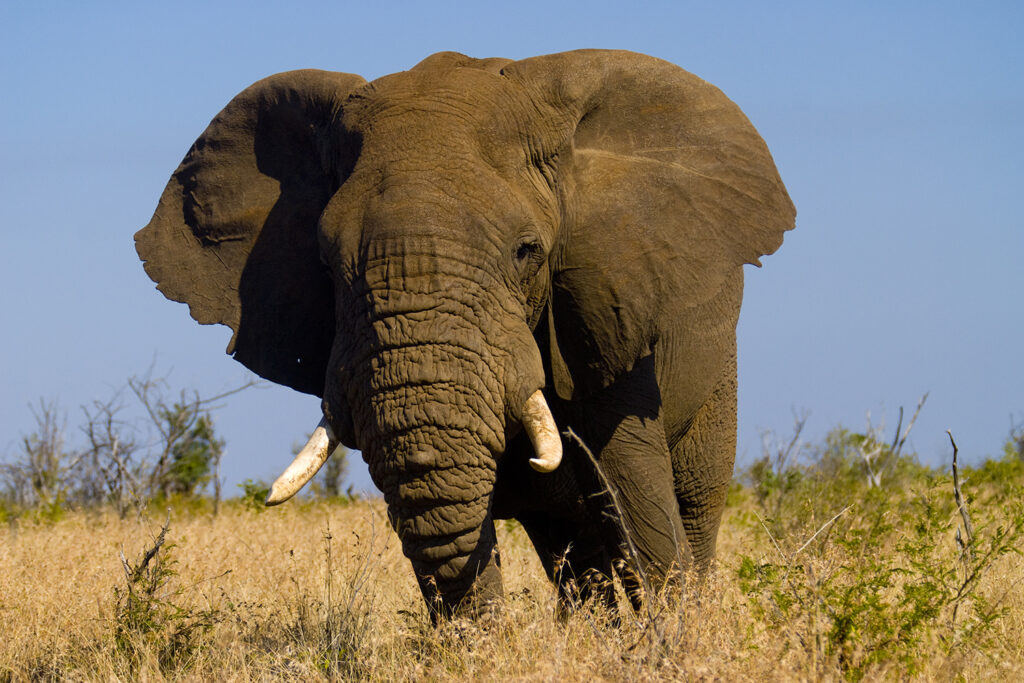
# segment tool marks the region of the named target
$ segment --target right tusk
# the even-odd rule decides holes
[[[525,403],[522,413],[522,423],[534,447],[536,457],[529,459],[530,464],[536,471],[547,473],[554,471],[560,464],[562,456],[562,443],[557,428],[546,401],[541,390],[537,390]]]
[[[338,441],[325,418],[320,421],[309,440],[290,465],[277,479],[273,484],[265,502],[267,506],[277,505],[284,502],[296,494],[319,470],[337,447]]]

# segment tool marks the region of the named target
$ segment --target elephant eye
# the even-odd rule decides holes
[[[528,259],[540,250],[540,246],[536,242],[530,241],[525,241],[520,243],[516,250],[515,257],[517,261],[523,261]]]
[[[535,238],[528,237],[521,240],[516,247],[513,254],[516,268],[521,279],[525,280],[533,275],[542,263],[543,259],[543,250],[540,244]]]

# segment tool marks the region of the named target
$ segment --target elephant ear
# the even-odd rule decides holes
[[[303,392],[322,395],[326,364],[334,333],[334,301],[330,275],[319,259],[318,220],[331,196],[350,171],[358,152],[358,143],[340,126],[341,105],[348,93],[366,82],[357,75],[303,69],[279,74],[258,82],[238,95],[213,119],[169,180],[151,222],[135,235],[136,248],[148,274],[167,298],[188,304],[192,317],[201,324],[223,323],[235,332],[226,351],[257,374]]]
[[[764,142],[740,109],[715,87],[668,62],[625,51],[584,50],[529,59],[504,67],[505,76],[520,80],[548,105],[553,119],[563,126],[557,181],[563,202],[563,246],[554,259],[549,325],[556,390],[563,397],[605,386],[649,352],[660,334],[683,311],[714,298],[729,276],[746,263],[758,265],[760,256],[774,252],[781,245],[784,232],[794,227],[795,211]]]

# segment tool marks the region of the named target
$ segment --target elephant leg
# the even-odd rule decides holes
[[[537,514],[523,516],[519,519],[537,551],[548,577],[557,587],[561,611],[564,615],[595,600],[613,612],[616,603],[612,575],[611,557],[607,553],[602,540],[592,529],[581,528],[581,524],[560,520],[553,520],[546,515]]]
[[[710,397],[699,410],[687,431],[672,450],[675,490],[682,520],[695,565],[700,572],[706,570],[715,554],[717,536],[727,494],[732,477],[736,450],[737,428],[737,360],[733,353]]]
[[[613,559],[626,558],[639,575],[631,577],[632,571],[619,572],[635,605],[642,577],[649,579],[649,589],[658,590],[672,570],[689,564],[689,550],[674,491],[672,466],[661,415],[661,396],[655,376],[653,356],[648,356],[610,386],[598,392],[581,406],[571,425],[592,452],[598,463],[598,471],[578,446],[569,444],[580,481],[597,494],[589,498],[590,509]]]

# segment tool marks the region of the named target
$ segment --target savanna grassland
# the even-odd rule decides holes
[[[595,607],[560,616],[552,589],[523,530],[511,522],[498,526],[507,599],[502,612],[482,623],[454,622],[433,628],[380,500],[294,502],[266,511],[247,498],[227,502],[215,516],[207,502],[172,503],[169,513],[156,503],[122,518],[111,509],[72,510],[60,515],[10,517],[0,531],[0,679],[5,680],[699,680],[1024,680],[1024,565],[1020,553],[1024,527],[1024,462],[1009,446],[1005,457],[961,473],[967,515],[958,512],[951,473],[922,467],[888,447],[866,448],[865,437],[838,431],[811,455],[780,448],[737,479],[721,530],[716,570],[702,586],[690,576],[683,591],[652,597],[638,613],[622,607],[619,624]]]

